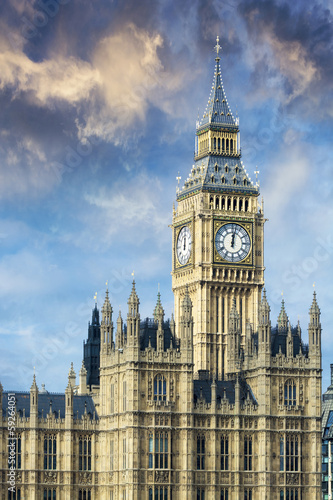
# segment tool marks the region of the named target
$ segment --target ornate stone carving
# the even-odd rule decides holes
[[[169,473],[168,471],[158,470],[156,471],[155,472],[155,482],[162,483],[167,483],[169,480]]]
[[[51,471],[45,471],[44,474],[44,482],[46,483],[53,484],[57,482],[57,472]]]
[[[92,484],[92,473],[88,472],[81,472],[80,471],[78,480],[79,484]]]

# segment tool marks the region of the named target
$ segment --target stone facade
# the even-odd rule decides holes
[[[250,181],[240,157],[239,129],[227,103],[221,78],[218,42],[213,86],[206,112],[197,127],[197,146],[194,165],[188,178],[177,194],[177,206],[173,209],[172,284],[175,300],[175,316],[166,322],[159,293],[152,320],[141,321],[135,281],[129,297],[126,323],[120,315],[115,322],[107,291],[101,314],[100,335],[99,384],[87,383],[87,372],[83,363],[77,385],[73,366],[70,371],[68,385],[64,394],[51,394],[38,390],[35,377],[29,393],[11,393],[1,391],[2,418],[1,423],[1,499],[58,500],[292,500],[321,500],[321,336],[320,313],[315,292],[309,314],[309,345],[302,341],[300,325],[291,328],[283,301],[276,328],[271,327],[270,309],[264,288],[263,231],[265,221],[262,202],[258,203],[259,187]],[[15,451],[17,497],[8,496],[8,445],[11,404],[15,399],[16,416]]]

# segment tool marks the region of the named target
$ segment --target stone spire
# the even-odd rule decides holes
[[[320,311],[316,297],[316,293],[314,290],[313,296],[313,300],[309,312],[309,323],[308,327],[309,341],[309,356],[314,363],[321,368],[321,334]]]
[[[113,329],[112,316],[113,310],[109,298],[109,293],[107,287],[106,292],[105,300],[102,308],[101,333],[101,351],[105,353],[110,351],[112,345],[113,339]]]
[[[82,365],[79,374],[79,394],[81,395],[83,394],[87,394],[87,371],[85,367],[84,360],[82,360]]]
[[[74,370],[73,363],[72,361],[71,363],[71,367],[68,376],[68,382],[72,388],[73,390],[76,384],[76,374]]]
[[[121,312],[119,308],[119,314],[117,320],[116,340],[116,348],[118,349],[122,349],[124,346],[123,324],[123,319],[122,321]]]
[[[281,332],[287,332],[288,324],[288,317],[286,313],[284,299],[282,299],[281,308],[278,318],[277,322],[278,324],[278,331]]]
[[[184,186],[176,192],[178,201],[185,198],[194,192],[201,191],[227,192],[259,195],[258,185],[254,185],[247,173],[241,158],[238,118],[234,118],[227,100],[222,80],[220,62],[220,49],[219,40],[217,36],[215,66],[212,86],[207,105],[202,118],[197,124],[195,154],[195,163],[192,167],[189,177],[185,181]]]
[[[140,321],[139,306],[140,302],[137,294],[135,284],[135,280],[133,280],[132,285],[132,290],[130,296],[128,300],[127,328],[127,346],[139,347],[140,325]]]
[[[154,311],[154,318],[158,325],[157,334],[156,332],[157,337],[156,339],[157,351],[163,351],[164,349],[164,332],[163,328],[164,312],[161,301],[161,297],[160,292],[158,292],[157,301]]]
[[[262,299],[259,308],[259,314],[258,337],[258,350],[259,354],[270,355],[271,351],[271,332],[270,311],[270,307],[267,300],[266,294],[266,290],[263,289]],[[265,362],[269,359],[265,357]]]
[[[230,373],[238,371],[239,367],[240,359],[240,317],[236,307],[236,300],[234,297],[232,300],[232,306],[230,310],[229,317],[229,322],[227,338],[227,350],[228,368],[228,372]]]

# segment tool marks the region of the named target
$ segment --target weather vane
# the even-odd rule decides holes
[[[134,269],[131,274],[133,278],[133,281],[134,279],[135,274]]]
[[[217,54],[217,56],[219,56],[219,52],[221,48],[221,46],[219,44],[219,36],[217,36],[216,41],[216,46],[214,47]]]

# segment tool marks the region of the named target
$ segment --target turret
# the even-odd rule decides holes
[[[73,363],[72,361],[71,363],[71,367],[68,376],[68,380],[73,390],[75,390],[74,389],[76,385],[76,374],[74,370]]]
[[[109,294],[107,289],[104,303],[102,309],[102,318],[100,331],[101,335],[101,351],[106,354],[111,349],[113,338],[113,333],[112,312],[113,312],[109,298]]]
[[[132,290],[130,296],[128,300],[127,328],[127,346],[139,347],[140,325],[139,305],[140,303],[136,290],[135,286],[135,282],[133,279],[132,286]]]
[[[163,328],[164,314],[164,310],[162,306],[160,292],[158,292],[157,302],[154,311],[154,318],[158,325],[157,332],[156,343],[157,351],[163,351],[164,349],[164,332]]]
[[[65,418],[66,420],[70,419],[71,420],[73,416],[73,388],[71,378],[69,373],[68,382],[68,384],[65,390]]]
[[[270,307],[267,300],[266,295],[266,291],[264,288],[261,302],[259,306],[259,315],[258,338],[258,353],[265,353],[270,354],[271,344],[271,332],[270,311]]]
[[[124,338],[123,325],[123,321],[121,316],[121,312],[119,309],[119,313],[117,321],[116,340],[116,349],[123,349],[124,345]]]
[[[309,311],[309,323],[308,327],[309,339],[309,358],[317,357],[319,361],[321,357],[321,331],[320,314],[320,310],[316,298],[316,293],[314,290],[312,304]]]
[[[227,350],[228,368],[228,372],[231,373],[236,371],[239,369],[240,355],[240,318],[236,308],[236,301],[233,297],[232,305],[229,316],[229,321],[227,339]]]
[[[287,314],[285,310],[285,304],[284,299],[282,299],[281,308],[278,318],[278,322],[277,320],[278,326],[278,331],[281,332],[287,332],[288,324],[288,318]]]
[[[35,374],[34,372],[32,385],[30,389],[30,416],[33,420],[34,417],[38,419],[38,387],[37,387]]]
[[[87,370],[85,369],[85,365],[83,360],[82,362],[82,365],[79,374],[79,394],[82,395],[87,394],[88,390],[87,389]]]
[[[181,305],[180,328],[181,350],[183,347],[188,348],[193,348],[193,325],[192,306],[192,302],[189,293],[188,286],[186,286],[185,295],[182,301]]]
[[[288,329],[286,347],[286,354],[287,358],[292,358],[294,353],[293,350],[293,336],[292,334],[290,322],[288,324]]]

